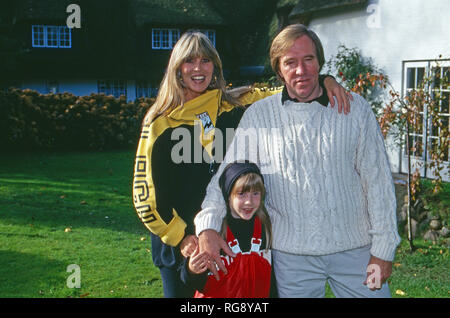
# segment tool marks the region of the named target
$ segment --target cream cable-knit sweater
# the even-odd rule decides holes
[[[353,94],[354,100],[351,104],[351,112],[347,115],[339,114],[336,107],[325,107],[317,102],[307,103],[296,103],[289,100],[281,104],[281,93],[255,103],[245,112],[223,162],[209,184],[201,212],[195,218],[196,231],[197,235],[207,228],[219,231],[226,211],[225,203],[217,181],[227,163],[245,159],[258,163],[264,176],[267,194],[265,203],[273,224],[273,249],[301,255],[323,255],[360,247],[371,244],[371,254],[384,260],[392,261],[400,239],[397,231],[395,191],[382,135],[374,115],[368,103],[359,95]]]

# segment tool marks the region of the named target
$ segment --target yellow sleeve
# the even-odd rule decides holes
[[[248,105],[252,104],[257,101],[262,99],[276,94],[282,92],[283,87],[274,87],[270,88],[255,88],[250,91],[250,92],[246,93],[239,98],[239,102],[240,101],[242,105]]]
[[[171,160],[167,160],[166,156],[170,156],[170,150],[167,155],[165,149],[157,149],[158,151],[153,152],[154,145],[158,137],[163,131],[163,126],[153,123],[151,128],[149,124],[143,127],[136,156],[133,183],[133,203],[139,218],[149,231],[160,237],[165,244],[172,246],[178,245],[184,237],[186,225],[185,221],[177,214],[170,203],[170,188],[169,179],[166,174],[171,168],[166,166],[171,163]],[[159,206],[157,206],[156,191],[158,194],[158,202]]]

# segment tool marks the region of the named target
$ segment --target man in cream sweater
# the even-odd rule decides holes
[[[318,82],[318,76],[324,61],[323,48],[316,34],[300,24],[288,26],[274,39],[270,52],[272,67],[285,84],[283,92],[255,103],[245,112],[223,162],[207,188],[207,193],[200,212],[195,219],[196,232],[199,237],[200,251],[206,251],[212,260],[211,271],[217,274],[214,262],[223,270],[218,257],[220,249],[232,256],[231,251],[217,233],[227,210],[218,183],[218,179],[227,163],[237,160],[248,160],[258,163],[264,175],[267,192],[266,203],[273,225],[273,265],[280,297],[324,297],[326,280],[337,297],[390,297],[389,288],[385,282],[390,275],[396,248],[400,240],[397,230],[395,192],[383,138],[371,108],[363,98],[353,93],[350,114],[339,117],[337,110],[329,107],[329,100]]]

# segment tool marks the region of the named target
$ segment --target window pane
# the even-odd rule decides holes
[[[44,28],[43,26],[33,25],[32,28],[32,37],[33,41],[32,46],[35,47],[40,47],[44,46]]]
[[[118,90],[118,96],[120,97],[122,95],[126,96],[126,82],[124,81],[119,81]]]
[[[447,130],[450,130],[449,119],[450,117],[448,116],[441,116],[442,126],[443,129],[447,128]]]
[[[415,73],[416,69],[414,68],[407,68],[406,82],[407,86],[405,87],[410,88],[415,88]]]
[[[422,137],[420,136],[416,136],[410,135],[409,138],[410,154],[413,156],[422,157],[422,152],[423,154],[422,148],[423,146],[422,141]],[[405,153],[406,155],[406,150]]]
[[[152,48],[160,48],[161,46],[160,30],[158,29],[153,29],[152,32]]]
[[[450,89],[450,67],[444,67],[443,70],[443,79],[444,83],[442,83],[443,85],[443,89]]]
[[[58,27],[52,26],[47,26],[47,47],[58,47]]]
[[[152,89],[150,84],[146,81],[138,81],[136,87],[136,96],[137,98],[144,97],[152,97]]]
[[[111,93],[111,91],[107,81],[99,81],[98,84],[98,93],[104,93],[106,95],[110,95]]]
[[[407,90],[405,94],[406,96],[404,97],[408,97],[413,100],[416,99],[417,99],[417,97],[421,95],[422,90],[418,90],[414,89],[412,90]],[[410,107],[414,106],[416,112],[423,112],[423,103],[419,103],[412,105],[411,101],[410,103]]]
[[[443,92],[442,94],[442,98],[441,103],[440,112],[444,114],[449,114],[449,107],[450,99],[449,101],[450,92]]]
[[[59,46],[65,48],[70,48],[71,46],[71,31],[68,27],[62,26],[63,27],[59,27]]]
[[[202,30],[201,32],[205,34],[214,46],[215,46],[215,30]]]
[[[417,81],[417,87],[423,87],[423,83],[425,71],[425,69],[424,67],[420,67],[416,69],[417,75],[416,77]]]
[[[161,48],[170,48],[169,43],[169,30],[165,29],[167,30],[161,30]]]
[[[439,124],[435,124],[437,125],[432,125],[431,130],[431,136],[433,136],[437,137],[439,134],[440,129],[439,128]],[[440,119],[439,120],[440,122]]]
[[[413,124],[411,128],[412,132],[413,130],[415,134],[422,134],[423,132],[423,114],[419,114],[421,113],[417,114],[416,114],[413,119]]]
[[[120,85],[118,81],[112,81],[112,89],[114,97],[118,98],[119,96],[120,98],[120,89],[119,85]]]
[[[214,46],[215,44],[215,31],[210,30],[208,33],[208,37],[211,41],[213,44]]]
[[[172,49],[173,47],[176,43],[178,40],[180,36],[179,30],[175,29],[171,32],[172,37],[172,41],[171,45]]]
[[[126,81],[120,80],[107,80],[105,81],[98,81],[98,93],[103,93],[106,95],[112,95],[117,98],[118,98],[122,95],[126,96],[127,94]]]
[[[49,80],[46,82],[47,88],[47,93],[51,93],[56,94],[59,92],[59,83],[55,80]]]
[[[122,80],[116,80],[114,81],[113,82],[113,95],[117,98],[118,98],[122,95],[126,96],[126,82]]]
[[[442,78],[442,68],[438,67],[433,67],[432,71],[434,82],[434,86],[437,87],[435,88],[440,87]]]
[[[430,143],[429,149],[430,148],[433,150],[438,150],[439,148],[439,140],[436,138],[432,138],[430,141],[431,145]],[[440,151],[437,151],[438,155],[442,154],[443,152],[443,157],[445,161],[449,161],[449,149],[450,148],[446,147]]]

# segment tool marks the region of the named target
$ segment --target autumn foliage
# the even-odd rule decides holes
[[[330,72],[334,70],[337,76],[346,88],[362,96],[369,102],[380,126],[382,134],[385,138],[389,135],[404,149],[407,156],[414,157],[421,159],[421,155],[425,149],[429,156],[426,161],[418,164],[425,165],[432,173],[434,192],[440,192],[442,183],[442,173],[450,168],[447,164],[450,145],[450,137],[448,123],[439,114],[443,104],[448,103],[440,89],[450,87],[448,74],[439,75],[440,68],[438,60],[436,66],[430,70],[430,75],[424,78],[421,87],[408,92],[407,96],[403,96],[392,87],[387,76],[379,68],[375,66],[370,58],[364,58],[357,48],[350,49],[342,45],[338,48],[338,53],[330,59],[327,65]],[[420,173],[417,164],[411,172],[411,196],[414,201],[419,190]],[[423,129],[428,129],[427,134],[431,141],[424,145],[419,137],[411,141],[408,149],[405,136],[411,133],[422,133]],[[428,125],[424,125],[424,113],[428,114],[429,121]]]

